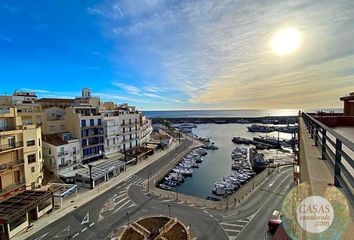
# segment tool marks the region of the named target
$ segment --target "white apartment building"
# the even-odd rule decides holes
[[[126,104],[119,106],[120,121],[121,125],[122,137],[122,141],[121,148],[123,152],[124,152],[133,148],[140,146],[140,116],[141,114],[134,108],[136,107],[129,106]]]
[[[80,144],[79,139],[74,138],[70,133],[62,133],[60,134],[49,134],[44,136],[43,141],[43,151],[44,163],[47,168],[54,174],[65,182],[70,183],[74,182],[75,173],[72,171],[81,163],[80,148]]]
[[[115,110],[108,110],[104,111],[104,109],[101,113],[101,114],[103,118],[103,124],[105,140],[105,144],[104,148],[105,156],[108,157],[115,155],[121,152],[122,136],[121,131],[120,120],[119,111]]]
[[[139,135],[140,140],[140,144],[141,146],[145,145],[149,142],[150,138],[150,136],[153,130],[152,125],[152,123],[150,119],[149,119],[145,116],[141,116],[140,121],[141,128],[140,129],[140,137]]]

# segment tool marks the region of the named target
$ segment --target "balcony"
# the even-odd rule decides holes
[[[69,160],[70,161],[63,163],[65,164],[60,164],[58,165],[58,169],[61,170],[65,168],[74,166],[78,164],[78,163],[77,161],[73,161]]]
[[[21,128],[17,126],[1,126],[0,128],[0,132],[9,131],[20,130]]]
[[[81,152],[77,151],[73,151],[72,150],[71,155],[77,155]]]
[[[68,151],[64,151],[62,152],[58,152],[58,157],[59,157],[63,156],[68,155]]]
[[[124,127],[134,126],[139,124],[139,122],[135,123],[122,123],[121,126]]]
[[[23,142],[21,141],[17,142],[14,142],[16,143],[10,144],[0,145],[0,152],[2,151],[6,151],[11,150],[17,148],[23,147]]]
[[[0,173],[5,171],[13,169],[13,168],[24,164],[24,160],[22,159],[18,159],[20,160],[10,161],[9,162],[0,164]]]

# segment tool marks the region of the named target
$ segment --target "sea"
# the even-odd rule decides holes
[[[244,110],[175,110],[153,111],[143,111],[144,115],[150,118],[212,118],[233,117],[255,117],[278,116],[295,116],[299,113],[299,109],[274,109],[252,110],[248,110],[242,109]],[[313,112],[322,111],[327,112],[334,111],[339,113],[344,111],[340,108],[332,108],[330,109],[310,109],[300,110],[307,112]]]

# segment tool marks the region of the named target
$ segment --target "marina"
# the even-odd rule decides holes
[[[248,139],[253,139],[253,137],[265,137],[265,134],[249,132],[247,127],[252,125],[250,123],[232,123],[230,124],[197,124],[197,128],[192,125],[187,126],[192,130],[188,135],[196,137],[205,144],[203,155],[194,151],[189,154],[176,166],[171,171],[159,184],[162,184],[160,188],[201,198],[205,198],[214,201],[219,201],[222,197],[232,193],[242,186],[246,182],[250,181],[255,174],[263,169],[266,165],[266,160],[271,159],[276,163],[292,161],[292,153],[290,149],[286,148],[282,149],[256,150],[248,150],[252,147],[244,144],[236,144],[229,140],[238,135]],[[279,133],[281,139],[287,141],[292,138],[291,134],[285,133]],[[267,137],[274,138],[278,136],[278,132],[267,133]],[[201,162],[197,163],[194,158],[199,154]],[[213,150],[213,145],[217,148]],[[198,151],[203,151],[200,147]],[[253,166],[257,167],[253,171]],[[247,150],[247,156],[244,155]]]

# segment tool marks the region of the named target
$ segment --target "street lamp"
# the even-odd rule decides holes
[[[90,181],[90,189],[93,189],[93,185],[92,172],[92,167],[94,167],[90,164],[87,166],[89,167]]]
[[[172,205],[170,204],[168,204],[169,214],[170,219],[171,217],[171,209]]]
[[[149,169],[148,176],[148,192],[149,194],[150,186],[150,180],[151,172]]]
[[[129,219],[130,215],[130,212],[129,211],[126,213],[127,217],[127,225],[129,229],[130,223],[130,217]]]
[[[178,202],[178,186],[176,184],[176,199]]]

